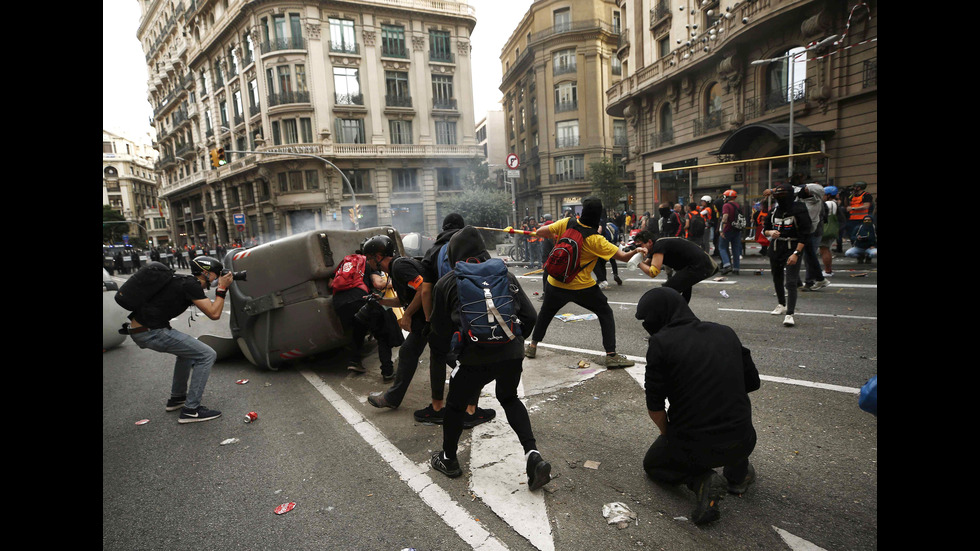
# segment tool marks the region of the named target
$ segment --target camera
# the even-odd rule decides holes
[[[385,309],[375,300],[368,300],[355,314],[355,319],[362,325],[372,331],[379,331],[384,329],[384,319]]]
[[[247,271],[245,270],[240,271],[222,270],[220,275],[224,275],[232,272],[234,281],[247,281]]]

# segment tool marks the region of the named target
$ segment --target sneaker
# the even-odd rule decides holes
[[[524,354],[526,358],[530,358],[532,359],[536,357],[536,348],[537,348],[535,344],[528,344],[525,349],[525,354]]]
[[[724,266],[720,271],[721,276],[722,275],[726,275],[732,272],[733,268],[729,265],[728,266]]]
[[[787,307],[784,305],[779,305],[770,313],[773,315],[785,315],[787,311]]]
[[[550,473],[551,469],[551,465],[541,457],[540,453],[536,451],[531,451],[528,456],[526,473],[527,471],[529,490],[534,491],[539,489],[548,483],[551,479]]]
[[[697,483],[697,487],[696,491],[698,503],[695,510],[691,514],[691,519],[696,525],[700,525],[715,521],[720,518],[720,512],[718,508],[719,503],[723,498],[727,490],[728,482],[714,470],[709,473],[703,476]]]
[[[801,289],[800,290],[804,292],[809,292],[814,290],[814,284],[810,283],[808,283],[799,288]]]
[[[182,408],[186,401],[186,396],[181,396],[177,397],[173,397],[169,398],[166,404],[166,411],[168,412],[175,411]]]
[[[207,421],[220,417],[221,413],[220,411],[212,410],[207,409],[205,406],[201,405],[194,409],[183,407],[177,423],[183,424],[196,422]]]
[[[833,276],[833,272],[830,272],[822,271],[822,275],[826,278],[831,277]]]
[[[603,281],[598,284],[600,289],[606,289],[610,286],[609,285],[608,281]]]
[[[382,391],[369,394],[368,398],[368,402],[373,406],[379,408],[389,408],[394,409],[398,407],[397,405],[393,405],[387,400],[385,396],[385,392]]]
[[[393,369],[389,367],[388,370],[382,370],[382,380],[386,382],[389,381],[393,380],[395,376],[394,373]]]
[[[793,315],[791,314],[787,314],[784,319],[783,324],[786,327],[791,327],[795,325],[795,321]]]
[[[347,366],[347,370],[358,373],[365,373],[367,368],[364,368],[361,362],[357,360],[351,360]]]
[[[812,290],[815,291],[826,287],[830,285],[829,283],[830,282],[825,279],[817,281],[813,284]]]
[[[451,478],[455,478],[462,475],[462,471],[457,460],[450,460],[443,457],[443,452],[441,451],[436,453],[431,457],[430,464],[433,468]]]
[[[747,474],[744,479],[738,483],[734,483],[728,480],[728,492],[737,495],[742,495],[746,493],[748,486],[755,482],[756,474],[753,465],[749,462]]]
[[[438,411],[434,410],[431,404],[424,408],[414,412],[414,417],[416,421],[422,423],[443,424],[445,411],[444,408]]]
[[[635,365],[634,361],[628,359],[624,356],[619,354],[614,355],[607,355],[605,358],[605,367],[608,369],[631,367]]]
[[[623,280],[617,275],[614,275],[614,280],[617,284],[621,286],[623,284]]]
[[[472,428],[483,423],[488,422],[495,418],[496,414],[495,410],[491,409],[485,409],[477,407],[473,414],[465,413],[463,419],[463,428]]]

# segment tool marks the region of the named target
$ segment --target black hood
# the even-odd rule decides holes
[[[443,231],[450,230],[461,229],[466,225],[462,216],[456,213],[451,213],[444,218],[442,228]]]
[[[668,327],[700,322],[681,295],[673,289],[665,287],[648,290],[639,300],[635,317],[642,321],[643,326],[651,336],[666,327]]]
[[[591,196],[583,199],[583,205],[581,214],[579,218],[579,222],[592,228],[598,228],[603,212],[602,203],[600,199]]]
[[[466,261],[471,258],[482,262],[488,260],[490,256],[486,249],[485,243],[479,231],[474,226],[467,226],[460,230],[450,239],[447,254],[449,260],[452,265],[459,261]]]

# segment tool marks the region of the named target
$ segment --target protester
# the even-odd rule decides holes
[[[647,250],[646,257],[639,265],[640,270],[652,278],[657,276],[666,266],[673,270],[664,285],[679,292],[687,302],[690,302],[694,285],[718,272],[718,266],[705,251],[694,243],[683,238],[667,237],[654,240],[650,232],[640,232],[634,238],[634,242]]]
[[[785,183],[770,191],[776,203],[770,216],[766,219],[765,234],[772,244],[770,252],[770,266],[774,285],[779,305],[771,313],[775,315],[785,315],[783,325],[789,327],[796,325],[794,317],[800,268],[800,257],[805,245],[805,240],[811,232],[810,216],[803,204],[796,201],[792,185]]]

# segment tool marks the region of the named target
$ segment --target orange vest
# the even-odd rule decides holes
[[[864,206],[864,196],[866,192],[862,192],[860,196],[851,196],[850,201],[849,220],[862,220],[869,212],[868,207]]]

